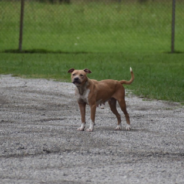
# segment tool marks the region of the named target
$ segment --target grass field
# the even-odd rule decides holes
[[[88,68],[93,72],[89,76],[90,78],[94,78],[99,80],[107,78],[120,80],[124,79],[129,80],[130,76],[129,67],[131,66],[135,74],[135,81],[130,85],[125,85],[125,88],[131,89],[135,95],[147,98],[174,101],[184,103],[184,54],[131,54],[113,53],[105,54],[107,53],[85,54],[4,54],[0,53],[0,74],[13,74],[14,76],[18,76],[36,78],[42,78],[53,79],[70,82],[70,75],[66,72],[71,68],[81,69]]]
[[[131,89],[133,93],[142,97],[174,101],[184,103],[184,53],[184,21],[184,3],[181,1],[177,1],[176,8],[176,35],[175,50],[182,53],[178,54],[168,54],[170,50],[171,26],[171,2],[153,1],[144,4],[134,3],[127,3],[123,0],[122,3],[74,3],[70,5],[63,5],[43,3],[38,3],[34,1],[25,1],[24,33],[23,40],[23,50],[30,52],[37,52],[37,54],[13,54],[8,51],[15,51],[18,47],[20,1],[10,1],[0,0],[0,74],[10,74],[23,77],[55,79],[62,81],[70,81],[70,75],[66,72],[71,68],[89,68],[93,73],[88,77],[100,80],[109,78],[118,80],[130,78],[129,67],[133,68],[135,75],[135,79],[134,83],[126,88]],[[6,51],[10,53],[3,53]]]
[[[126,1],[122,1],[122,3],[73,3],[70,5],[64,5],[44,3],[40,3],[33,1],[25,1],[23,41],[23,50],[36,51],[40,50],[66,52],[114,52],[139,53],[170,52],[171,42],[171,1],[165,2],[151,1],[142,4],[138,3],[126,3]],[[0,15],[1,19],[0,26],[0,51],[9,50],[16,50],[18,46],[19,33],[20,3],[19,1],[10,1],[0,0]],[[184,52],[184,10],[184,3],[180,1],[177,1],[176,8],[176,51],[180,52]]]

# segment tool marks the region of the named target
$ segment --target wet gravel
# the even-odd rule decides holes
[[[143,184],[160,183],[184,183],[184,107],[178,103],[158,101],[150,101],[139,98],[128,92],[126,98],[129,113],[132,127],[131,131],[124,130],[126,125],[123,113],[122,112],[123,127],[123,131],[115,131],[116,123],[116,117],[111,113],[107,103],[104,109],[97,108],[95,131],[91,133],[85,131],[81,132],[76,130],[80,125],[80,114],[74,94],[74,88],[73,84],[41,79],[27,79],[17,78],[7,75],[0,77],[0,183],[7,184],[14,183],[19,184],[78,184],[95,183],[99,184],[124,183],[139,183]],[[87,107],[87,121],[89,118],[89,107]],[[89,126],[89,120],[86,125]]]

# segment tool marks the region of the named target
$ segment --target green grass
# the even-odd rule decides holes
[[[150,1],[144,4],[134,3],[126,3],[126,1],[122,1],[122,3],[78,3],[74,3],[70,5],[63,5],[44,3],[40,3],[33,1],[25,1],[24,31],[23,42],[23,50],[32,50],[43,49],[51,51],[74,52],[113,52],[140,53],[169,52],[171,43],[171,1],[166,2]],[[10,1],[0,0],[0,51],[9,50],[14,50],[18,48],[19,31],[20,3],[19,1]],[[176,51],[184,52],[184,10],[184,2],[176,2]]]
[[[94,78],[98,80],[105,79],[113,79],[120,80],[124,79],[129,80],[130,76],[129,67],[132,66],[135,76],[135,81],[130,85],[125,85],[125,88],[131,89],[134,94],[147,98],[162,100],[166,100],[184,103],[184,54],[130,54],[116,53],[76,54],[4,54],[0,53],[0,74],[12,74],[16,76],[35,78],[40,78],[55,79],[61,81],[70,81],[70,75],[66,72],[71,68],[81,69],[88,68],[93,72],[89,76],[90,78]]]
[[[2,53],[5,51],[15,51],[18,47],[19,31],[20,1],[12,1],[0,0],[0,74],[10,74],[17,76],[35,78],[50,78],[62,81],[70,81],[70,75],[66,72],[71,68],[88,68],[94,72],[88,76],[99,80],[108,78],[120,80],[130,78],[129,66],[133,68],[135,75],[135,80],[133,84],[125,87],[132,90],[134,94],[147,98],[151,98],[174,101],[184,103],[184,54],[167,54],[170,50],[171,28],[171,1],[150,1],[142,4],[136,3],[126,3],[126,0],[121,3],[72,3],[72,5],[40,3],[33,1],[25,1],[25,8],[23,46],[23,51],[34,52],[38,54],[22,54]],[[179,52],[184,52],[184,2],[176,1],[176,19],[175,50]]]

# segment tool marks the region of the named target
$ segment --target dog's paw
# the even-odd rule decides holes
[[[114,129],[117,130],[121,130],[122,128],[122,126],[120,125],[116,125],[118,126]]]
[[[84,128],[81,128],[81,127],[76,130],[80,131],[84,131]]]
[[[83,124],[80,125],[82,126],[77,129],[79,131],[84,131],[85,127],[85,125]]]
[[[126,128],[127,131],[130,131],[131,130],[131,126],[129,125],[127,125]]]
[[[90,124],[89,128],[87,130],[88,132],[92,132],[93,131],[95,122],[91,121]]]
[[[85,131],[89,132],[93,132],[93,129],[90,128]]]

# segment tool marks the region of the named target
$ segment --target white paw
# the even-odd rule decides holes
[[[120,125],[116,125],[118,126],[114,129],[117,130],[121,130],[122,128],[122,126]]]
[[[80,127],[76,130],[80,131],[84,131],[85,127],[85,126],[82,122],[81,127]]]
[[[129,125],[127,125],[126,128],[127,131],[131,130],[131,126]]]
[[[93,130],[94,129],[89,129],[91,128],[87,129],[88,132],[92,132]]]
[[[94,128],[94,124],[96,124],[94,122],[90,121],[90,125],[88,129],[87,130],[88,132],[92,132]]]
[[[81,127],[76,130],[80,131],[84,131],[84,128],[81,128]]]

